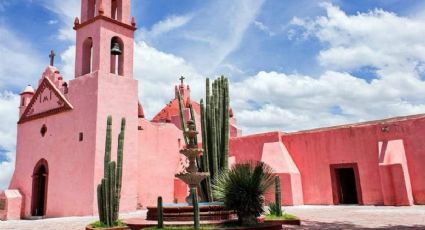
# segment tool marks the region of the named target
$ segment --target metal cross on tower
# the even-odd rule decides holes
[[[51,50],[50,55],[49,53],[50,62],[50,66],[54,66],[54,62],[55,54],[54,50]]]
[[[181,81],[181,85],[185,84],[184,83],[185,78],[186,77],[182,76],[178,79]]]

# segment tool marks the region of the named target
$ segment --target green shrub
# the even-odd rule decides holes
[[[260,216],[264,211],[264,194],[274,183],[273,169],[263,162],[247,162],[249,163],[236,164],[228,171],[223,171],[215,178],[213,188],[214,199],[224,202],[224,204],[229,210],[233,210],[237,212],[239,223],[242,225],[256,225],[256,217]]]
[[[272,215],[279,216],[283,215],[282,214],[281,206],[278,204],[271,202],[273,203],[269,203],[269,213]]]

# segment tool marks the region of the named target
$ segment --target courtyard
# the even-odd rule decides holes
[[[302,220],[302,225],[294,227],[292,226],[287,226],[287,229],[425,229],[425,206],[396,207],[386,206],[320,206],[306,205],[304,206],[285,207],[285,211],[299,216]],[[65,218],[56,218],[40,220],[25,220],[0,222],[0,229],[5,230],[56,230],[60,229],[69,230],[80,230],[84,229],[86,225],[97,219],[97,217],[67,217]],[[147,215],[145,210],[135,212],[122,215],[122,218],[143,217]]]

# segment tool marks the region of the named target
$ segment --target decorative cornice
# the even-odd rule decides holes
[[[53,84],[47,77],[45,77],[38,88],[24,112],[20,118],[20,119],[17,124],[21,124],[26,122],[44,117],[49,116],[63,112],[74,109],[73,108],[73,107],[70,103],[62,94]],[[45,88],[49,88],[56,96],[64,102],[62,106],[57,108],[56,108],[46,111],[33,115],[28,115],[30,111],[30,110],[36,101],[38,97],[43,92]]]
[[[77,30],[81,28],[98,20],[104,20],[115,24],[126,28],[133,31],[137,30],[137,28],[136,27],[119,21],[102,15],[99,15],[95,17],[85,21],[85,22],[79,24],[75,24],[73,28],[75,30]]]

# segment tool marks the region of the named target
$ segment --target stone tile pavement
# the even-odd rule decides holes
[[[295,226],[297,227],[288,226],[284,229],[425,229],[425,206],[398,207],[378,206],[317,206],[305,205],[307,206],[285,207],[285,210],[289,213],[295,214],[301,218],[303,222],[302,226]],[[10,221],[0,222],[0,230],[83,230],[87,224],[94,221],[97,217],[68,217],[66,218],[55,218],[40,220],[30,220]],[[139,211],[137,212],[122,215],[122,218],[145,217],[147,211]]]
[[[425,229],[425,206],[394,207],[390,206],[317,206],[308,205],[304,206],[285,207],[285,210],[289,213],[296,215],[302,219],[302,226],[293,228],[300,229]]]

